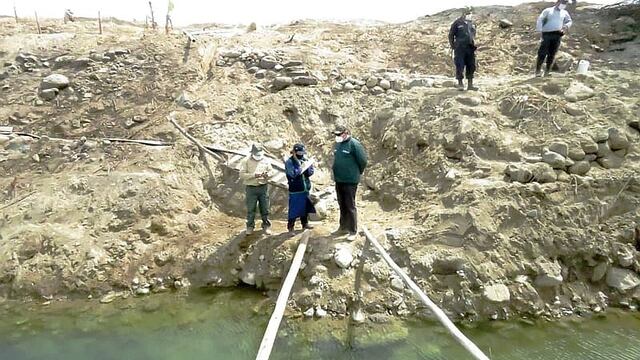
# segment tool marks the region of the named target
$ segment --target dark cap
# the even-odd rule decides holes
[[[337,125],[332,133],[337,136],[340,135],[341,135],[347,131],[347,128],[343,125]]]
[[[306,152],[304,144],[298,143],[293,146],[293,152],[296,153],[300,152],[304,153]]]

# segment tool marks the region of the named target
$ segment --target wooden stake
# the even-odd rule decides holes
[[[17,24],[19,22],[17,12],[17,11],[15,4],[13,8],[14,10],[14,15],[16,23]]]
[[[152,3],[153,2],[149,1],[149,5],[151,13],[151,25],[154,30],[157,28],[157,25],[155,21],[152,5]]]
[[[98,19],[99,29],[99,33],[101,36],[103,32],[102,29],[101,14],[99,10],[98,13]]]
[[[38,34],[39,34],[43,33],[41,32],[41,28],[39,22],[39,20],[37,12],[35,12],[36,23],[37,25]]]
[[[289,270],[279,293],[274,311],[271,317],[264,335],[257,355],[255,360],[268,360],[276,338],[278,329],[282,319],[287,303],[288,298],[294,284],[304,256],[310,235],[310,230],[305,230],[293,259]]]

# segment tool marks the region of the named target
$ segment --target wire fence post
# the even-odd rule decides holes
[[[42,34],[38,16],[37,11],[35,13],[35,17],[37,26],[38,34]]]

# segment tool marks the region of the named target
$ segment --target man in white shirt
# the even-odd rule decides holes
[[[572,20],[566,9],[569,0],[558,0],[554,7],[543,10],[537,20],[536,31],[542,33],[542,39],[538,54],[536,69],[536,76],[542,76],[542,66],[546,59],[546,69],[544,75],[548,76],[556,54],[560,46],[562,36],[568,31],[572,24]]]

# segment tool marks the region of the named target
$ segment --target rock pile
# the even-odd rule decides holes
[[[596,164],[606,169],[620,168],[630,146],[629,137],[621,130],[616,128],[600,129],[589,138],[584,138],[574,142],[554,141],[542,150],[540,161],[544,164],[526,165],[518,165],[510,164],[505,170],[505,174],[513,181],[524,183],[535,181],[543,183],[559,180],[563,173],[585,176],[591,169]],[[553,173],[557,174],[554,179]]]
[[[332,92],[342,92],[361,91],[368,94],[375,95],[383,94],[388,91],[400,91],[417,87],[433,87],[435,82],[434,78],[420,77],[415,77],[411,78],[399,73],[384,71],[367,75],[360,78],[348,77],[346,78],[338,77],[337,82],[331,89]]]
[[[301,60],[282,60],[284,55],[280,53],[269,54],[258,51],[244,49],[242,50],[234,50],[222,52],[219,59],[216,63],[217,66],[230,66],[239,62],[243,64],[249,73],[254,75],[258,79],[271,79],[271,88],[275,91],[280,91],[292,85],[301,86],[310,86],[318,84],[318,79],[308,71]]]

